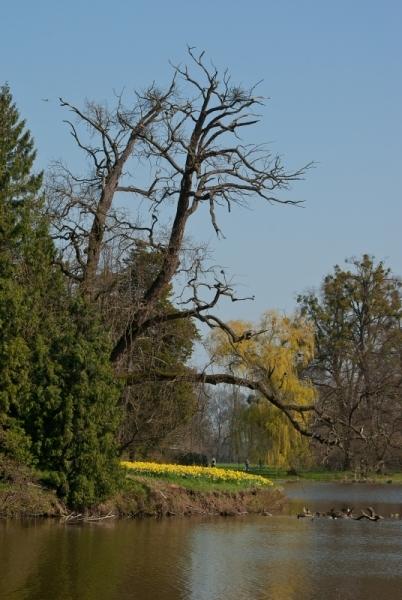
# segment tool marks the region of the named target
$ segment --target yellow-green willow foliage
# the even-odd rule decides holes
[[[314,333],[306,320],[299,316],[283,316],[274,311],[265,312],[257,327],[250,322],[232,321],[229,325],[238,336],[248,331],[262,331],[259,335],[252,336],[239,342],[234,342],[221,330],[214,332],[211,338],[210,350],[214,360],[236,375],[263,384],[265,389],[283,404],[290,404],[304,406],[313,404],[315,400],[315,390],[309,380],[301,378],[300,374],[313,358],[314,352]],[[249,435],[253,432],[258,441],[250,442],[250,447],[256,459],[278,466],[291,466],[308,462],[309,458],[309,444],[295,429],[284,414],[258,394],[242,416]],[[261,433],[266,438],[262,444]]]
[[[242,416],[248,430],[249,436],[253,438],[250,448],[249,458],[254,462],[261,461],[266,464],[280,468],[297,468],[310,466],[312,462],[312,456],[308,439],[300,435],[281,411],[264,400],[259,400],[246,409]]]

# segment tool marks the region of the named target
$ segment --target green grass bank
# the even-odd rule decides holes
[[[352,482],[365,483],[396,483],[402,484],[402,472],[396,471],[388,471],[384,473],[372,473],[364,474],[354,471],[336,471],[327,469],[291,470],[265,466],[250,466],[248,472],[268,478],[276,483],[296,481],[301,480],[323,482],[354,483]],[[244,465],[240,464],[227,464],[221,463],[218,467],[240,471],[244,471]]]
[[[165,476],[140,475],[127,472],[122,488],[105,502],[82,510],[78,519],[128,518],[203,515],[213,515],[233,516],[259,513],[265,515],[279,511],[286,500],[279,486],[254,486],[247,482],[215,481],[200,477],[192,478],[170,474]],[[0,482],[0,518],[11,518],[54,517],[74,522],[75,517],[66,505],[59,500],[55,492],[44,485],[40,478],[25,470],[13,473],[6,482]]]

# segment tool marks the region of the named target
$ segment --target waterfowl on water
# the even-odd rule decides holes
[[[298,519],[308,517],[313,518],[314,516],[308,508],[304,507],[303,508],[302,513],[298,513],[297,516]]]
[[[333,519],[337,519],[346,518],[360,521],[358,520],[366,519],[372,521],[377,521],[385,518],[381,515],[377,514],[373,507],[367,507],[366,511],[361,510],[361,515],[357,516],[353,516],[353,508],[348,507],[344,507],[339,511],[337,511],[333,508],[326,512],[321,513],[317,511],[317,512],[312,513],[309,508],[303,507],[302,512],[297,514],[297,519],[308,517],[312,519],[316,517],[326,516]],[[394,513],[389,516],[392,518],[399,518],[399,513]]]
[[[366,512],[362,510],[360,515],[359,517],[355,517],[355,521],[356,520],[366,519],[372,521],[377,521],[384,518],[384,517],[376,513],[373,507],[367,507]]]

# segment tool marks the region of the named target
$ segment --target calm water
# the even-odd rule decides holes
[[[294,515],[305,504],[315,511],[352,504],[356,508],[372,505],[385,515],[395,512],[402,513],[402,487],[328,484],[292,484],[285,489],[292,501],[284,515],[272,517],[221,518],[207,521],[187,519],[129,521],[85,526],[65,526],[46,521],[33,523],[0,522],[0,598],[10,600],[300,600],[331,600],[335,599],[372,600],[399,600],[402,596],[402,521],[390,519],[378,522],[319,519],[312,522],[306,519],[297,520]]]

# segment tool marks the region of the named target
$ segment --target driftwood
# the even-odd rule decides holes
[[[62,520],[65,524],[74,524],[83,523],[98,522],[110,519],[116,518],[116,515],[110,511],[108,514],[100,516],[94,515],[90,515],[79,513],[72,512],[65,516]]]
[[[207,511],[204,510],[189,504],[187,504],[186,507],[188,508],[193,512],[201,514],[207,514]]]

